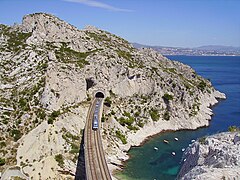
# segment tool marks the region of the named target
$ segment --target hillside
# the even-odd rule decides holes
[[[218,102],[216,98],[225,98],[225,95],[215,90],[210,81],[201,77],[190,67],[179,62],[169,60],[154,50],[146,48],[138,50],[125,40],[108,32],[89,26],[84,29],[80,30],[52,15],[41,13],[37,13],[24,16],[22,24],[12,26],[0,25],[0,83],[0,125],[1,133],[0,137],[1,159],[0,171],[4,171],[9,167],[17,165],[22,168],[23,172],[34,179],[60,178],[71,177],[75,173],[80,143],[85,123],[88,108],[96,90],[103,90],[106,96],[104,110],[102,117],[103,126],[102,133],[104,146],[109,166],[112,170],[116,168],[115,164],[121,164],[121,161],[128,158],[126,151],[133,145],[138,145],[147,137],[163,130],[193,129],[209,125],[212,113],[210,107]]]

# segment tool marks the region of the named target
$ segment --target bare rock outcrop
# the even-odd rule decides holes
[[[191,179],[203,180],[228,179],[240,179],[240,157],[239,153],[240,149],[240,141],[236,139],[238,139],[240,135],[239,132],[230,132],[226,133],[222,133],[214,135],[208,137],[204,137],[193,143],[191,147],[190,147],[184,152],[183,159],[183,164],[178,176],[178,179],[186,180]]]

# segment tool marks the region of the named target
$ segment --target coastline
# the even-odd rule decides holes
[[[111,173],[114,180],[119,180],[116,176],[116,174],[120,172],[124,169],[125,165],[130,158],[131,158],[128,153],[132,147],[136,147],[143,146],[146,142],[155,137],[167,132],[172,132],[186,130],[190,130],[194,131],[201,128],[208,127],[213,114],[212,111],[212,107],[216,105],[221,101],[225,99],[226,99],[226,95],[216,90],[214,93],[214,98],[206,99],[208,100],[207,102],[205,98],[205,103],[201,109],[200,118],[200,120],[198,116],[190,120],[193,120],[199,124],[194,124],[188,123],[188,126],[183,126],[180,122],[179,124],[179,119],[174,122],[178,121],[177,126],[172,127],[174,128],[170,128],[171,127],[172,126],[168,126],[169,128],[164,128],[164,127],[159,129],[157,127],[163,122],[155,123],[157,124],[154,123],[149,126],[149,123],[148,126],[150,127],[151,131],[147,130],[150,128],[145,128],[141,129],[144,133],[140,136],[137,135],[139,132],[133,135],[127,136],[131,138],[131,144],[123,145],[119,145],[119,150],[122,151],[114,155],[110,156],[107,155],[107,159],[111,161],[107,164],[109,165],[109,169]],[[157,132],[156,129],[157,129],[159,130]],[[204,101],[204,97],[202,100]],[[119,166],[123,166],[123,168],[121,167]]]
[[[204,55],[192,55],[180,54],[163,54],[163,56],[194,56],[198,57],[199,56],[199,57],[203,56],[208,57],[206,56],[211,56],[226,57],[240,57],[240,55],[212,55],[208,54]]]

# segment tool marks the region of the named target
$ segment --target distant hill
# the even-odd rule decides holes
[[[198,56],[200,55],[209,56],[214,55],[223,56],[227,55],[228,56],[234,56],[232,55],[240,56],[240,47],[226,46],[216,45],[212,45],[202,46],[195,48],[191,48],[173,47],[159,46],[155,46],[145,45],[137,43],[132,43],[135,48],[141,48],[145,47],[146,48],[151,48],[155,50],[164,55],[194,55]]]
[[[229,51],[233,52],[236,51],[240,52],[240,47],[227,46],[215,45],[209,45],[207,46],[201,46],[194,49],[197,49],[202,50],[217,51],[225,51],[225,52]]]

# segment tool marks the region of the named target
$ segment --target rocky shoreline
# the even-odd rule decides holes
[[[198,179],[196,180],[207,179],[211,180],[220,179],[240,179],[240,157],[239,153],[240,147],[240,132],[225,132],[223,133],[217,134],[210,136],[201,138],[197,141],[192,144],[190,148],[189,146],[184,153],[183,158],[183,164],[181,169],[178,175],[178,179],[184,180],[191,179]]]
[[[142,129],[134,135],[130,135],[129,138],[131,138],[131,145],[130,143],[125,146],[124,145],[120,146],[121,148],[116,154],[112,155],[107,155],[108,160],[110,169],[113,175],[116,171],[121,170],[121,165],[125,163],[123,162],[126,161],[130,158],[127,154],[127,153],[133,145],[134,146],[140,146],[144,144],[149,138],[152,138],[157,135],[163,133],[167,131],[190,130],[194,130],[202,127],[209,126],[209,121],[211,120],[212,110],[209,108],[203,107],[199,110],[204,112],[201,113],[205,115],[204,116],[196,117],[194,126],[186,121],[186,124],[173,128],[172,129],[171,124],[163,125],[163,123],[162,122],[158,124],[156,123],[150,124],[146,126],[147,127]],[[210,108],[218,103],[217,98],[218,100],[224,99],[227,97],[222,93],[216,91],[216,98],[217,99],[213,99],[207,103],[209,99],[205,99],[206,104],[208,104]]]

